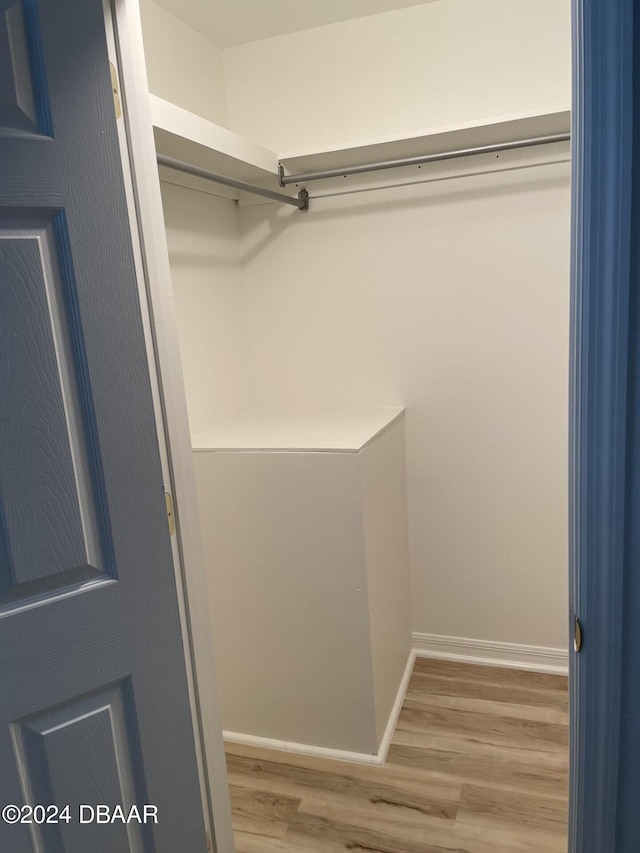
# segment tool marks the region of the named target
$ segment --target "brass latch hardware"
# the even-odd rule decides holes
[[[122,114],[121,101],[119,92],[117,72],[113,63],[109,63],[110,65],[111,81],[114,104],[114,108],[116,119],[120,118]]]
[[[175,532],[175,521],[172,498],[170,492],[165,492],[165,497],[167,517],[168,524],[170,535],[173,536]]]
[[[574,630],[574,649],[576,653],[580,652],[583,642],[583,636],[582,627],[580,621],[576,615],[575,619]]]

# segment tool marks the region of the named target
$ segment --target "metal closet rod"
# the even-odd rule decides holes
[[[502,143],[480,146],[437,153],[346,167],[341,169],[330,169],[306,173],[285,175],[283,165],[279,164],[280,185],[284,187],[290,184],[305,183],[317,180],[339,177],[410,166],[414,166],[451,159],[455,159],[473,155],[493,153],[566,141],[570,140],[570,133],[566,132],[552,135],[523,139]]]
[[[276,201],[294,206],[301,210],[307,210],[309,205],[309,197],[307,191],[303,189],[294,197],[233,179],[192,165],[186,162],[168,156],[157,154],[157,164],[189,174],[193,176],[227,186]]]

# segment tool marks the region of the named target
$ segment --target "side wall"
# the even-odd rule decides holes
[[[406,484],[406,457],[404,437],[404,418],[400,418],[360,452],[362,484],[365,558],[367,573],[368,608],[376,720],[376,733],[378,746],[383,739],[398,692],[411,650],[411,613]]]
[[[419,6],[320,27],[225,49],[224,55],[230,128],[284,155],[301,150],[328,149],[384,137],[410,135],[429,129],[508,115],[562,111],[570,108],[570,0],[434,0]]]
[[[357,194],[315,199],[308,215],[267,205],[241,209],[244,273],[257,407],[405,405],[413,631],[424,633],[566,649],[567,575],[567,471],[569,236],[569,166],[565,163]]]
[[[241,273],[238,209],[234,201],[163,182],[161,186],[187,400],[192,435],[252,408],[253,390],[249,358],[248,328]]]
[[[216,123],[227,127],[228,121],[224,71],[222,51],[214,43],[150,0],[140,0],[146,63],[150,92]]]
[[[359,458],[355,453],[217,452],[194,452],[194,467],[199,498],[204,545],[212,571],[210,597],[217,674],[223,728],[237,734],[371,755],[376,752],[376,739],[366,577],[362,532],[362,508]]]

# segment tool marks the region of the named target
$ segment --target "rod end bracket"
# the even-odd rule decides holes
[[[309,210],[309,201],[310,199],[308,191],[303,187],[298,194],[298,206],[301,211],[305,211]]]
[[[284,171],[284,167],[282,163],[278,163],[278,178],[280,187],[284,188],[286,185],[284,179],[285,174]]]

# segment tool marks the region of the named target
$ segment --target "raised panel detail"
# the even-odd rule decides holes
[[[143,780],[135,778],[130,756],[136,754],[137,727],[128,680],[100,692],[11,725],[16,763],[19,769],[25,804],[69,806],[70,822],[32,826],[35,849],[55,853],[128,853],[146,853],[153,849],[152,824],[126,823],[119,821],[112,823],[80,822],[80,806],[108,805],[111,811],[119,804],[127,815],[132,805],[145,806]],[[83,809],[84,818],[92,817],[89,809]]]
[[[9,3],[0,1],[0,126],[6,128],[33,131],[38,131],[37,100],[32,77],[27,21],[25,17],[24,0],[15,0]]]
[[[42,594],[104,574],[96,497],[96,476],[92,476],[86,426],[89,416],[81,400],[78,384],[79,356],[73,347],[67,310],[72,301],[71,289],[60,273],[53,226],[48,222],[15,231],[0,228],[0,446],[0,603]]]

